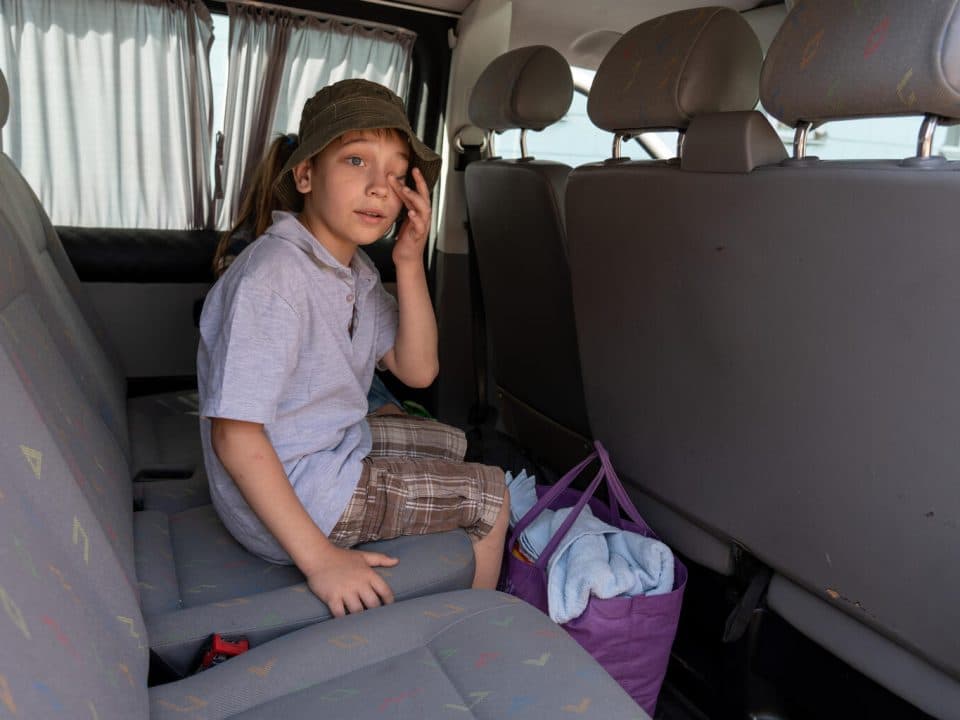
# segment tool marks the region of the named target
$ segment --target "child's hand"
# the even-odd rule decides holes
[[[401,228],[393,250],[392,257],[396,266],[406,262],[414,262],[422,264],[424,251],[431,223],[430,192],[419,168],[414,168],[411,173],[417,190],[407,187],[394,176],[390,177],[391,187],[408,209],[407,218]]]
[[[308,586],[329,608],[333,617],[342,617],[348,612],[352,614],[361,612],[365,609],[392,603],[394,599],[392,591],[383,578],[373,571],[372,567],[393,567],[400,561],[381,553],[343,549],[331,546],[328,554],[318,569],[307,576]]]

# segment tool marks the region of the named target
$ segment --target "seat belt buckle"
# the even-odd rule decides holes
[[[235,640],[229,640],[216,633],[211,636],[209,642],[204,651],[197,672],[202,671],[243,653],[249,650],[249,641],[242,637]]]

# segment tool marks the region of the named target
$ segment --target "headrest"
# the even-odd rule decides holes
[[[471,94],[468,111],[471,122],[478,127],[488,130],[502,131],[512,129],[541,130],[562,118],[568,111],[572,100],[573,84],[570,68],[563,56],[553,48],[541,45],[519,48],[499,56],[482,72]]]
[[[612,132],[634,132],[657,129],[685,129],[693,116],[705,113],[754,109],[758,96],[758,81],[763,55],[757,36],[739,13],[728,8],[713,7],[672,13],[634,27],[613,46],[597,70],[588,100],[588,114],[594,125]]]
[[[10,104],[9,90],[1,69],[0,72],[0,128],[4,127],[8,117]]]
[[[794,127],[801,121],[817,122],[860,117],[931,114],[946,118],[960,118],[960,7],[956,1],[934,0],[922,3],[888,0],[866,3],[838,2],[834,0],[797,0],[770,48],[762,70],[761,93],[764,108],[780,120]]]
[[[748,173],[758,166],[776,164],[788,157],[784,144],[765,117],[755,110],[701,115],[692,119],[685,135],[681,165],[682,170],[701,172],[736,173]]]

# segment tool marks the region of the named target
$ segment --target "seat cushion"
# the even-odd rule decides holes
[[[303,576],[296,567],[271,564],[249,553],[232,538],[210,505],[169,516],[152,510],[134,513],[137,568],[142,606],[153,648],[172,666],[185,671],[191,666],[203,642],[214,632],[230,635],[245,635],[256,645],[300,627],[331,618],[328,607],[307,590]],[[471,542],[462,530],[436,534],[401,538],[358,546],[364,549],[384,552],[401,560],[395,568],[377,568],[378,572],[386,578],[397,600],[469,587],[475,574]]]
[[[543,614],[514,597],[491,591],[468,590],[410,600],[310,627],[278,639],[188,679],[151,689],[151,719],[181,718],[188,709],[202,709],[204,718],[239,718],[318,717],[332,719],[473,717],[478,718],[538,718],[571,717],[613,720],[648,717],[590,655]]]

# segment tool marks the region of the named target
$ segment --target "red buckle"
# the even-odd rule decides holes
[[[204,653],[200,665],[200,669],[206,669],[245,652],[249,649],[249,642],[245,637],[234,641],[228,640],[217,634],[213,634],[211,638],[209,646]]]

